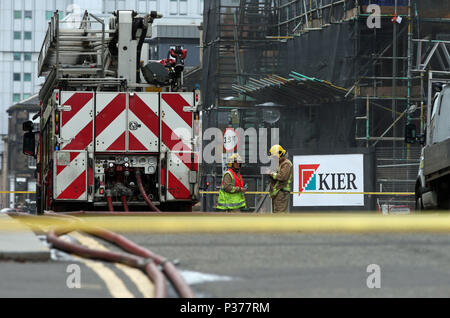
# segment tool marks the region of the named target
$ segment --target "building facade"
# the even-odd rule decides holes
[[[47,24],[54,10],[61,10],[64,12],[72,1],[68,0],[37,1],[33,0],[0,0],[0,132],[5,135],[8,130],[8,117],[6,113],[7,108],[39,91],[42,80],[37,77],[37,62],[39,53],[47,28]]]
[[[164,18],[156,20],[153,26],[154,39],[149,42],[151,49],[158,53],[157,58],[166,56],[169,44],[187,46],[189,53],[186,65],[194,67],[199,65],[199,33],[198,28],[203,20],[203,0],[0,0],[0,131],[1,185],[1,190],[20,191],[34,191],[35,185],[33,159],[22,155],[22,122],[28,120],[31,113],[39,110],[39,101],[36,95],[39,91],[45,79],[37,77],[38,59],[44,38],[48,28],[48,24],[54,12],[58,10],[61,19],[82,16],[85,10],[97,14],[108,15],[117,10],[134,10],[141,14],[156,11],[162,14]],[[26,204],[33,206],[34,195],[1,194],[1,207],[15,207]]]
[[[22,150],[23,137],[24,133],[21,125],[26,121],[33,120],[33,116],[39,112],[40,108],[40,103],[37,94],[36,94],[8,108],[7,112],[9,116],[8,125],[8,135],[4,138],[3,169],[2,168],[1,188],[13,191],[19,191],[32,192],[36,190],[36,179],[35,175],[36,161],[34,157],[23,155]],[[2,194],[1,199],[1,208],[17,208],[22,207],[34,211],[37,197],[32,193],[11,193],[9,194]],[[35,130],[37,130],[39,119],[34,119]]]

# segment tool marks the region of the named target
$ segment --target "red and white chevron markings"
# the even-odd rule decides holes
[[[126,105],[127,93],[113,93],[103,92],[96,95],[96,107],[95,130],[96,146],[95,150],[98,152],[109,152],[126,151]]]
[[[87,200],[87,168],[86,170],[87,153],[83,151],[82,152],[70,151],[57,151],[55,154],[55,175],[54,198],[57,200]]]
[[[193,152],[191,141],[192,137],[193,117],[193,113],[183,111],[183,108],[193,106],[194,101],[192,93],[161,93],[160,108],[161,106],[161,148],[168,152],[168,161],[167,196],[167,200],[189,200],[191,197],[191,186],[189,182],[189,177],[190,171],[198,171],[198,165]]]
[[[189,178],[192,171],[198,171],[198,158],[194,151],[192,142],[193,134],[193,113],[189,111],[184,111],[184,107],[192,107],[194,103],[194,96],[191,92],[163,93],[77,92],[61,92],[61,107],[60,152],[67,153],[56,155],[65,160],[56,160],[55,167],[55,179],[54,198],[58,200],[87,200],[87,186],[93,184],[93,172],[87,168],[87,152],[91,154],[105,152],[158,153],[167,152],[167,169],[161,169],[161,184],[167,188],[167,201],[182,200],[191,200],[191,186]],[[70,110],[64,110],[64,106],[70,106]]]
[[[159,138],[160,134],[159,129],[159,105],[158,94],[152,93],[136,93],[134,94],[130,94],[129,99],[128,126],[128,150],[131,152],[159,152]]]
[[[94,96],[94,92],[61,92],[61,106],[70,106],[70,111],[61,111],[60,133],[61,141],[60,149],[67,150],[86,150],[84,149],[92,150],[93,144],[93,116]]]

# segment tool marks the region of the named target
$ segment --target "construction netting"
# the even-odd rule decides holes
[[[413,122],[419,125],[422,121],[427,87],[421,81],[419,74],[412,72],[416,62],[414,38],[450,40],[447,21],[450,16],[450,1],[398,0],[295,1],[289,0],[272,1],[266,0],[213,0],[205,2],[204,27],[203,91],[205,114],[204,127],[256,127],[280,128],[280,143],[300,153],[335,153],[349,149],[374,148],[375,157],[373,186],[375,191],[394,193],[413,193],[420,154],[420,145],[408,146],[403,141],[405,123]],[[324,98],[318,102],[298,87],[282,84],[294,73],[348,90],[334,101]],[[414,205],[414,197],[394,196],[377,198],[379,206]],[[381,6],[381,19],[379,27],[370,28],[367,22],[371,14],[367,7],[372,4]],[[211,177],[216,170],[217,186],[220,182],[220,167],[207,167]],[[263,190],[266,182],[262,179],[254,184]],[[257,175],[257,170],[247,166],[248,175]],[[434,47],[424,44],[424,56]],[[439,67],[439,61],[431,60],[430,67]]]

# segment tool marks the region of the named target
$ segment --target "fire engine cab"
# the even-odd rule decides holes
[[[24,154],[36,156],[37,162],[37,209],[40,214],[45,210],[62,211],[87,210],[132,211],[189,211],[198,200],[199,192],[198,146],[198,113],[200,94],[198,90],[187,92],[183,91],[182,74],[187,51],[178,45],[170,49],[167,59],[160,61],[148,61],[144,40],[151,35],[151,27],[153,20],[162,17],[155,12],[145,15],[139,15],[133,11],[117,11],[107,21],[87,12],[79,22],[60,20],[57,11],[52,17],[38,60],[39,76],[45,76],[45,81],[39,94],[41,104],[39,131],[34,131],[30,122],[24,123]],[[36,148],[35,141],[38,135],[40,139]]]

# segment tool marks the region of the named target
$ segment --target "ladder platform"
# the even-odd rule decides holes
[[[38,76],[48,75],[55,67],[60,68],[61,64],[70,67],[64,67],[66,70],[77,69],[73,76],[80,76],[79,67],[82,67],[84,63],[95,64],[101,68],[103,64],[100,60],[105,53],[111,39],[110,34],[115,31],[107,30],[103,21],[90,14],[85,14],[78,29],[66,29],[62,28],[63,22],[59,20],[59,16],[55,13],[51,19],[49,25],[40,53],[38,60]],[[92,23],[97,23],[102,28],[98,29],[92,28]],[[65,71],[65,75],[71,76],[70,72]],[[89,19],[92,16],[94,20]]]

